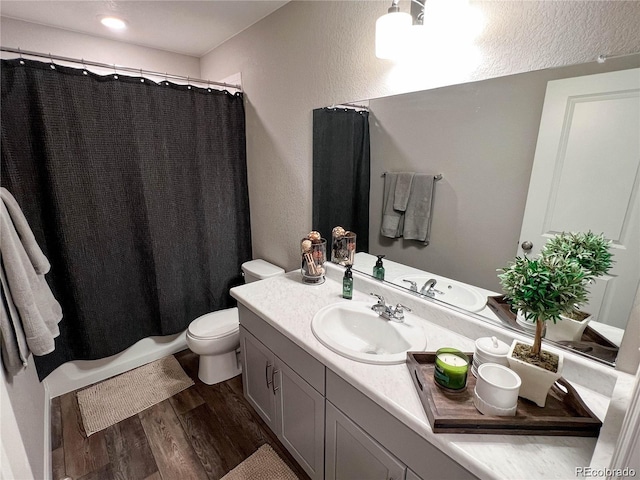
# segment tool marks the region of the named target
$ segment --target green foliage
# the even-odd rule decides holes
[[[564,232],[555,236],[548,241],[543,248],[542,252],[542,256],[547,257],[560,257],[577,261],[585,271],[585,276],[590,279],[606,274],[612,266],[612,255],[609,250],[612,242],[606,239],[603,234],[597,235],[590,231],[586,233],[568,233]]]
[[[572,311],[575,305],[586,301],[588,281],[585,272],[578,262],[558,256],[542,256],[536,259],[530,259],[526,257],[516,257],[515,261],[507,267],[499,270],[499,278],[507,299],[513,308],[521,310],[528,320],[542,322],[552,319],[555,321],[561,315]]]

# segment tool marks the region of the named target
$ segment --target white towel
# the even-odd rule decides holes
[[[435,179],[434,175],[415,174],[413,178],[412,186],[405,214],[403,233],[404,238],[408,240],[417,240],[422,242],[427,246],[429,243],[433,203],[434,183]]]

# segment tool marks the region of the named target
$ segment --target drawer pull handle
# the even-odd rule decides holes
[[[271,363],[267,361],[265,369],[265,378],[267,386],[268,389],[271,385],[273,378],[273,372],[271,375],[271,381],[269,378],[269,368],[273,366],[272,365]]]
[[[278,391],[280,387],[276,387],[275,384],[275,374],[279,373],[280,370],[275,369],[273,370],[272,371],[272,375],[271,384],[273,393],[275,396],[277,389]]]

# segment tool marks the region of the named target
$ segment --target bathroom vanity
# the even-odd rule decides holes
[[[494,334],[508,343],[519,334],[486,324],[470,316],[417,298],[406,291],[358,274],[354,276],[353,301],[341,298],[343,267],[325,263],[328,277],[323,285],[303,285],[299,271],[232,289],[231,294],[239,303],[244,392],[247,399],[312,479],[355,478],[409,480],[436,478],[481,479],[575,478],[577,467],[608,468],[635,377],[566,352],[564,377],[572,384],[589,407],[604,423],[598,438],[555,436],[454,434],[434,434],[405,364],[369,364],[349,359],[324,346],[313,333],[311,323],[317,312],[330,305],[342,302],[366,302],[372,306],[377,300],[369,292],[383,295],[389,304],[403,303],[418,317],[427,339],[426,351],[434,351],[445,345],[472,352],[475,338]]]

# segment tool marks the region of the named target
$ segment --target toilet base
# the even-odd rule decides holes
[[[211,385],[228,380],[242,373],[239,355],[239,350],[235,350],[228,353],[215,355],[199,355],[199,366],[198,377],[204,384]]]

